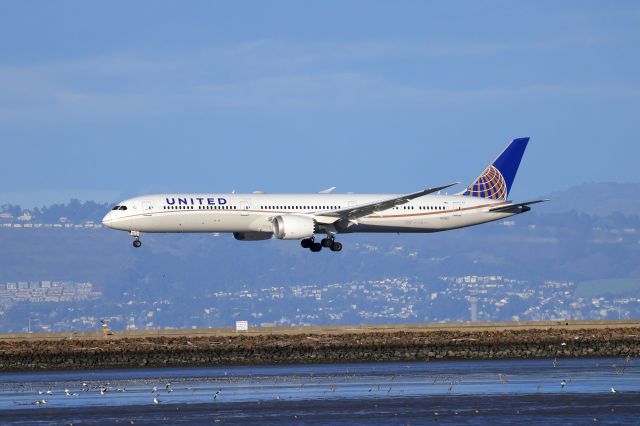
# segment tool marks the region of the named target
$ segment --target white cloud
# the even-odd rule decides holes
[[[0,67],[0,120],[77,120],[92,119],[107,120],[124,117],[139,117],[173,114],[196,109],[260,110],[267,113],[305,109],[438,108],[530,101],[546,101],[569,98],[635,99],[640,96],[640,88],[599,84],[584,85],[535,84],[456,88],[424,82],[400,82],[392,74],[362,65],[363,61],[379,60],[386,63],[400,57],[412,58],[450,56],[498,55],[522,48],[509,42],[427,42],[420,44],[386,42],[292,43],[276,40],[259,40],[167,56],[146,55],[141,52],[124,52],[57,63]],[[527,48],[552,48],[541,43]],[[568,38],[564,43],[576,43]]]

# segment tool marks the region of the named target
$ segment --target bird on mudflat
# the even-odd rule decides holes
[[[567,383],[566,380],[562,379],[560,383],[561,384],[561,388],[565,388],[564,387],[566,384]]]

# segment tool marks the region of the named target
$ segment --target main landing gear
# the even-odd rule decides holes
[[[140,240],[140,233],[137,231],[129,231],[129,235],[133,237],[134,237],[133,245],[136,249],[137,248],[141,247],[142,244]]]
[[[337,252],[341,251],[343,247],[341,243],[336,241],[333,237],[329,238],[323,238],[320,243],[316,242],[313,237],[301,240],[301,247],[309,249],[313,252],[320,252],[323,247],[328,248],[333,252]]]

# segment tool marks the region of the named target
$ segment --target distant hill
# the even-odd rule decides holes
[[[588,183],[562,190],[552,192],[542,197],[549,198],[551,202],[535,206],[535,212],[542,213],[557,213],[578,212],[601,217],[619,213],[628,216],[640,216],[640,183],[612,183],[601,182],[597,183]],[[88,221],[99,223],[110,205],[88,201],[82,202],[73,198],[68,204],[59,204],[27,210],[35,222],[50,223],[59,222],[60,218],[64,218],[70,222],[81,223]],[[19,205],[0,205],[0,223],[10,221],[20,216],[23,211]],[[4,215],[8,214],[11,218],[7,219]]]
[[[70,301],[63,309],[41,308],[47,322],[55,325],[59,318],[71,316],[87,323],[115,311],[134,316],[150,302],[155,313],[162,311],[167,325],[190,326],[193,306],[209,303],[217,292],[245,290],[249,292],[267,288],[359,282],[397,277],[409,277],[433,291],[437,285],[446,286],[440,277],[483,276],[501,276],[525,282],[533,290],[550,282],[577,282],[579,295],[586,298],[608,295],[637,297],[640,280],[640,214],[632,206],[637,199],[627,199],[640,185],[591,184],[552,194],[553,202],[522,215],[505,220],[459,230],[430,234],[359,234],[339,236],[345,250],[339,253],[328,252],[314,253],[302,249],[297,241],[278,241],[239,242],[228,234],[142,234],[143,248],[133,249],[128,234],[100,227],[100,220],[109,207],[104,204],[73,202],[32,210],[28,215],[16,205],[0,208],[0,242],[0,292],[8,282],[31,286],[31,281],[68,281],[78,283],[90,282],[105,297],[90,305]],[[0,317],[5,325],[10,320],[16,323],[30,316],[38,306],[18,303],[4,318],[0,303]],[[445,307],[457,313],[469,309],[466,302]],[[290,308],[304,310],[308,302],[300,299]],[[592,207],[599,202],[606,203],[612,212]],[[500,315],[507,319],[518,312],[504,309]],[[356,318],[349,307],[342,321]],[[232,318],[231,306],[221,318]],[[216,309],[227,309],[226,304],[217,304]],[[367,306],[374,311],[380,306]],[[127,318],[117,320],[123,325]],[[327,297],[326,303],[335,303]]]
[[[640,277],[637,278],[600,280],[586,281],[578,283],[576,290],[576,295],[587,298],[598,297],[610,295],[620,296],[621,295],[631,295],[636,296],[640,291]]]
[[[115,293],[143,283],[155,282],[157,293],[171,296],[177,287],[182,292],[184,283],[195,282],[212,290],[222,287],[276,285],[305,282],[331,282],[392,276],[431,276],[459,274],[497,274],[530,280],[561,279],[580,281],[640,277],[640,208],[640,184],[593,183],[549,194],[553,201],[526,214],[508,220],[454,231],[426,235],[366,234],[341,236],[346,249],[340,254],[324,253],[314,256],[299,247],[298,241],[238,242],[226,233],[214,238],[211,234],[144,234],[142,250],[134,250],[126,233],[100,228],[66,228],[0,229],[0,283],[13,280],[64,279],[92,282]],[[9,210],[11,218],[0,219],[0,226],[8,222],[55,224],[63,217],[73,224],[98,223],[109,207],[103,204],[73,200],[69,203],[31,210],[32,218],[25,222],[17,219],[22,210],[16,206],[2,206],[0,212]]]
[[[640,215],[640,183],[597,183],[593,182],[550,193],[545,197],[553,200],[544,205],[543,211],[553,213],[575,211],[597,216],[606,216],[618,212],[627,215]]]

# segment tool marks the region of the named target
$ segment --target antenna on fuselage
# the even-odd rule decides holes
[[[337,188],[335,186],[319,191],[319,194],[328,194],[334,191]]]

